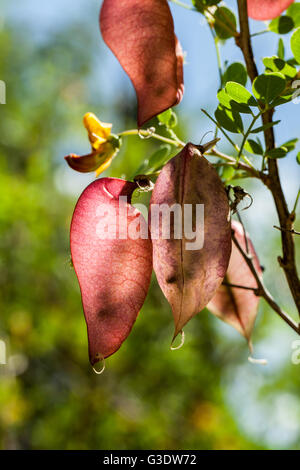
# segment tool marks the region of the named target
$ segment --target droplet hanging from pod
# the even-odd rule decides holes
[[[228,266],[231,250],[230,210],[227,196],[222,182],[213,166],[208,162],[195,145],[188,143],[182,151],[168,162],[161,171],[154,188],[150,204],[150,219],[153,250],[153,264],[159,285],[170,304],[172,308],[175,325],[174,338],[189,320],[203,309],[212,298],[223,280]],[[170,235],[166,224],[170,220]],[[171,212],[172,216],[168,218]]]
[[[75,208],[72,220],[70,238],[72,259],[81,290],[83,307],[88,330],[89,350],[90,361],[92,365],[116,352],[129,334],[147,295],[152,271],[152,249],[147,224],[141,213],[130,204],[130,198],[137,184],[114,178],[102,178],[91,183],[84,191],[80,197]]]

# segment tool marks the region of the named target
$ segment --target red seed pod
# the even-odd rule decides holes
[[[104,0],[100,15],[100,26],[103,38],[107,45],[112,51],[131,80],[136,92],[138,101],[138,126],[142,126],[148,120],[181,101],[183,93],[183,56],[181,47],[174,33],[174,27],[173,20],[167,0]]]
[[[251,335],[256,317],[260,298],[251,290],[227,286],[229,285],[221,285],[214,297],[208,305],[208,309],[215,315],[232,326],[247,339],[250,345]],[[256,282],[251,271],[237,247],[232,242],[232,252],[224,283],[256,288]],[[236,239],[244,251],[246,251],[246,244],[244,232],[242,225],[236,221],[232,221],[232,229],[234,230]],[[256,270],[261,276],[262,272],[257,255],[248,234],[247,235],[247,243],[249,252],[252,256],[253,262]]]
[[[288,8],[288,6],[294,2],[294,0],[247,0],[248,10],[248,15],[252,18],[258,20],[269,20],[278,17],[282,12]]]
[[[152,248],[147,225],[140,212],[129,203],[132,194],[137,184],[114,178],[102,178],[91,183],[84,191],[78,201],[72,218],[70,238],[72,260],[80,286],[83,306],[88,332],[90,361],[92,365],[116,352],[129,334],[146,297],[149,286],[152,270]]]
[[[231,250],[230,210],[226,193],[221,180],[213,167],[193,144],[187,144],[182,151],[168,162],[162,170],[158,178],[151,198],[150,209],[151,232],[153,248],[153,263],[158,282],[164,294],[172,307],[175,325],[174,339],[191,318],[202,310],[212,298],[224,278],[228,266]],[[170,238],[166,232],[164,219],[167,213],[157,215],[158,209],[164,210],[164,206],[173,210],[174,215],[171,221]],[[184,216],[180,219],[176,211],[181,211]],[[188,231],[186,225],[190,226]],[[182,235],[180,239],[180,230]]]

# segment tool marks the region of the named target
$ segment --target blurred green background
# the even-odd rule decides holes
[[[268,365],[264,367],[248,363],[247,343],[235,331],[205,311],[193,319],[185,329],[186,339],[185,346],[176,352],[169,349],[173,328],[171,312],[154,279],[148,297],[129,338],[115,355],[107,360],[105,374],[95,375],[88,362],[86,329],[77,281],[69,260],[69,226],[74,206],[79,194],[95,176],[75,173],[65,165],[63,157],[70,152],[85,153],[90,148],[82,122],[84,112],[93,111],[104,121],[113,123],[115,132],[135,126],[135,98],[129,81],[100,38],[97,16],[100,4],[94,0],[87,5],[82,1],[54,1],[47,5],[27,0],[16,6],[6,2],[1,13],[0,30],[0,79],[5,81],[7,88],[6,105],[0,105],[0,286],[0,338],[7,344],[7,365],[0,365],[0,449],[300,449],[300,366],[292,363],[292,342],[298,338],[262,301],[253,339],[255,356],[268,358]],[[177,29],[188,56],[186,68],[186,97],[179,109],[180,125],[177,130],[181,138],[197,142],[212,125],[200,115],[200,107],[214,109],[218,78],[214,53],[208,30],[198,16],[175,7],[173,11]],[[258,183],[245,182],[245,186],[254,197],[254,205],[244,214],[248,228],[265,269],[265,282],[283,308],[296,318],[296,313],[276,258],[280,251],[279,233],[271,227],[277,221],[272,201]],[[143,160],[157,148],[156,142],[132,137],[127,139],[107,175],[120,176],[132,175]],[[294,155],[290,155],[282,165],[282,173],[289,203],[295,199],[299,177]],[[297,106],[290,105],[290,110],[281,112],[291,120],[289,126],[283,126],[280,140],[299,136],[299,118]],[[274,35],[254,45],[259,57],[263,56],[259,44],[275,52]],[[225,47],[224,60],[236,59],[233,41]]]

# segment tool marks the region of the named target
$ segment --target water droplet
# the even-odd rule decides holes
[[[99,359],[99,363],[98,361],[97,364],[98,368],[100,364],[100,368],[98,369],[96,369],[96,365],[92,367],[94,372],[98,375],[100,375],[104,372],[105,368],[105,360],[99,353],[95,355],[95,359]]]
[[[265,359],[258,359],[254,358],[251,356],[249,356],[248,359],[249,362],[253,364],[266,365],[268,364],[268,361]]]
[[[176,338],[174,338],[171,344],[170,349],[171,350],[173,351],[176,350],[180,349],[184,344],[185,340],[185,336],[184,331],[180,331],[181,339],[180,344],[177,346],[173,346],[173,344]]]
[[[154,128],[156,127],[151,127],[145,130],[141,129],[138,130],[138,134],[141,139],[146,139],[151,138],[153,134],[154,134],[156,129]],[[148,132],[148,135],[143,135],[142,132]]]

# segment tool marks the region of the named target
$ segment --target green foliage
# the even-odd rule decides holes
[[[227,182],[231,181],[235,176],[236,171],[235,170],[232,166],[225,166],[224,168],[223,166],[221,177],[222,175],[222,179],[223,179]]]
[[[177,122],[177,118],[175,113],[171,108],[158,115],[157,117],[160,123],[166,126],[171,128],[176,126]]]
[[[285,54],[285,50],[284,43],[281,37],[280,39],[279,37],[277,51],[277,55],[280,59],[284,60]]]
[[[228,81],[233,81],[245,86],[247,82],[248,78],[247,72],[245,67],[242,63],[238,62],[237,62],[230,64],[226,70],[223,79],[225,85]]]
[[[234,133],[238,133],[243,130],[243,123],[239,113],[233,110],[230,110],[224,107],[220,106],[219,105],[217,109],[215,112],[215,117],[218,123],[225,129],[229,131]]]
[[[274,159],[283,158],[287,155],[288,151],[289,150],[285,147],[284,146],[280,147],[269,150],[266,151],[265,154],[266,157]]]
[[[254,80],[253,85],[253,92],[256,98],[261,101],[268,105],[269,104],[284,91],[286,84],[285,76],[281,73],[275,72],[270,73],[265,73],[260,75]]]
[[[286,11],[286,14],[273,19],[268,26],[269,31],[271,31],[277,34],[286,34],[296,28],[300,26],[300,3],[292,3]]]
[[[231,98],[238,103],[253,106],[257,106],[257,102],[256,101],[249,91],[243,86],[238,83],[232,82],[228,82],[225,87],[225,91],[230,97]]]
[[[279,34],[286,34],[290,32],[294,27],[294,23],[293,19],[289,16],[280,16],[280,17],[273,19],[269,24],[268,29],[273,32]]]
[[[171,146],[167,144],[163,144],[159,148],[152,153],[149,159],[145,159],[141,166],[139,167],[134,176],[141,174],[149,175],[159,170],[169,160],[171,152]]]
[[[206,8],[219,4],[221,0],[192,0],[192,2],[196,9],[202,13],[204,12]]]
[[[297,138],[293,138],[295,139],[291,139],[283,144],[282,146],[286,148],[287,148],[288,152],[290,152],[294,150],[299,139]]]
[[[261,141],[256,141],[252,139],[248,139],[244,146],[245,150],[253,154],[259,155],[263,155],[264,153],[262,146],[260,142]]]
[[[215,31],[219,39],[225,40],[235,35],[236,29],[236,19],[234,14],[231,10],[226,7],[218,7],[214,15],[215,21],[214,25]]]
[[[257,133],[262,132],[267,129],[273,127],[281,122],[282,121],[278,120],[276,121],[271,122],[273,123],[268,123],[264,125],[257,127],[253,129],[251,129],[251,133]]]
[[[295,28],[298,28],[300,25],[300,4],[295,2],[296,3],[292,3],[288,8],[285,14],[291,18],[292,18],[294,25]]]
[[[291,38],[291,49],[295,59],[299,65],[300,61],[300,27],[296,29]]]
[[[276,56],[272,56],[274,57],[264,57],[263,62],[265,66],[267,71],[274,72],[279,72],[283,74],[286,78],[290,79],[294,78],[297,73],[297,69],[283,60]]]

